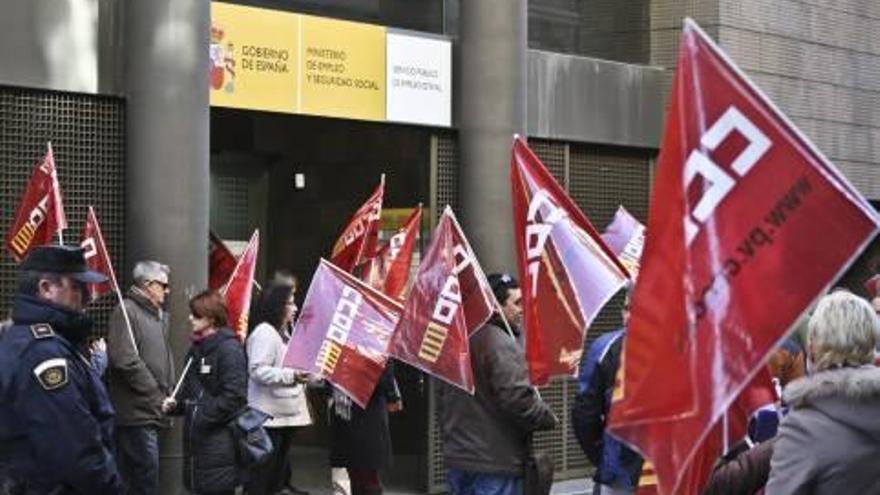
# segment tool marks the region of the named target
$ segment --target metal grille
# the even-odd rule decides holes
[[[64,233],[65,244],[75,244],[79,242],[89,204],[95,208],[109,252],[122,285],[127,277],[127,267],[123,264],[124,256],[125,183],[124,178],[125,143],[125,117],[123,100],[117,98],[0,87],[0,208],[4,237],[34,167],[45,153],[47,140],[52,142],[69,227]],[[5,309],[10,307],[11,299],[16,290],[16,265],[5,249],[0,258],[0,306]],[[115,298],[109,295],[90,305],[89,313],[96,320],[96,333],[104,335],[110,310],[115,306]]]
[[[435,205],[434,218],[438,219],[444,207],[449,204],[454,211],[458,211],[458,180],[458,166],[459,160],[457,139],[455,135],[451,133],[436,134],[436,154]]]
[[[568,147],[567,143],[535,139],[529,139],[528,143],[530,147],[553,176],[563,187],[566,187],[568,180]]]
[[[223,239],[231,239],[242,240],[247,239],[251,236],[249,218],[249,178],[242,176],[224,176],[214,175],[212,179],[211,213],[210,224],[215,233]]]

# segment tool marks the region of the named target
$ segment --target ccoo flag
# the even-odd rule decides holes
[[[334,245],[331,254],[330,261],[338,267],[350,273],[364,261],[374,256],[377,241],[383,201],[385,176],[382,174],[379,185],[367,201],[357,210],[337,241]]]
[[[95,299],[117,288],[117,282],[112,265],[94,209],[89,205],[86,220],[82,236],[81,246],[84,250],[85,260],[89,269],[103,274],[108,277],[108,281],[98,284],[88,284],[88,290],[91,298]]]
[[[17,262],[22,260],[33,246],[49,244],[53,235],[67,227],[66,218],[64,212],[51,143],[47,143],[47,152],[42,161],[35,167],[14,217],[14,221],[7,232],[6,245]]]
[[[245,340],[248,324],[248,317],[252,296],[252,292],[259,246],[259,231],[256,229],[240,258],[223,292],[224,301],[227,308],[227,319],[230,326],[241,341]]]
[[[707,436],[759,369],[771,349],[783,337],[802,311],[834,281],[878,231],[878,215],[834,167],[689,18],[684,23],[666,126],[654,185],[641,272],[632,298],[630,324],[623,353],[623,375],[616,390],[609,423],[611,432],[639,450],[656,468],[662,493],[693,493],[698,487],[683,477]]]
[[[493,312],[493,295],[480,266],[451,209],[447,206],[434,233],[433,239],[420,266],[414,283],[406,302],[403,315],[396,328],[389,352],[393,356],[472,394],[475,390],[469,352],[468,337],[490,318]]]
[[[423,206],[419,205],[396,233],[389,238],[388,242],[380,251],[376,257],[380,274],[384,279],[382,283],[384,294],[398,300],[404,300],[417,236],[421,225],[422,211]]]
[[[633,280],[637,278],[640,266],[640,262],[645,240],[645,227],[622,206],[619,206],[611,223],[607,226],[602,238],[610,249],[625,267]]]
[[[388,358],[388,346],[403,307],[397,302],[322,259],[313,278],[287,348],[283,362],[285,366],[324,377],[361,407],[365,408],[386,365]]]
[[[585,332],[598,312],[627,281],[628,275],[625,268],[609,249],[588,220],[520,137],[514,137],[511,167],[511,185],[518,268],[522,286],[527,359],[532,384],[545,385],[551,376],[574,374],[581,355]]]
[[[213,291],[220,290],[230,279],[238,263],[237,259],[229,250],[223,241],[213,232],[209,232],[209,277],[208,288]]]

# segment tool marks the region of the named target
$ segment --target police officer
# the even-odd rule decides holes
[[[105,388],[89,359],[88,341],[93,323],[83,312],[86,299],[86,284],[106,281],[106,277],[87,269],[83,249],[76,247],[42,246],[33,249],[20,267],[18,292],[13,302],[12,315],[13,324],[0,335],[0,478],[11,493],[34,494],[119,494],[122,490],[112,448],[113,411]]]

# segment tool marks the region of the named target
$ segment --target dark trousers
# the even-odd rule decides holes
[[[158,495],[159,452],[158,437],[158,429],[150,426],[137,426],[135,427],[117,427],[115,434],[117,466],[125,487],[125,494],[130,495]]]
[[[246,494],[251,495],[272,495],[288,485],[291,475],[289,453],[295,427],[282,427],[280,428],[265,428],[273,444],[273,452],[269,460],[262,464],[254,466],[250,469],[249,480],[246,487]]]

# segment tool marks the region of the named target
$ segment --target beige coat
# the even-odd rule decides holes
[[[248,359],[248,401],[249,405],[272,415],[273,419],[269,420],[265,426],[270,428],[308,425],[312,422],[307,404],[304,385],[296,383],[294,369],[281,367],[286,348],[281,336],[275,328],[267,323],[261,323],[252,331],[247,340],[246,347]]]

